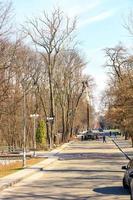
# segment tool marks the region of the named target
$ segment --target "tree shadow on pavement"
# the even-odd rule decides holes
[[[88,173],[90,174],[90,172],[95,172],[93,173],[100,172],[108,172],[119,173],[124,171],[120,170],[112,170],[102,169],[104,170],[98,169],[95,170],[91,169],[86,170],[84,169],[45,169],[42,171],[47,172],[48,172],[52,173],[50,172],[55,173],[65,173],[63,172],[68,173],[78,172],[85,173],[85,174]]]
[[[100,159],[109,160],[111,159],[116,160],[121,159],[123,158],[123,154],[122,156],[121,152],[117,153],[113,154],[115,153],[100,153],[96,152],[95,154],[94,152],[88,153],[84,153],[79,152],[75,153],[60,153],[58,156],[58,160],[72,160],[76,159],[74,160],[90,159]]]
[[[98,193],[105,194],[110,195],[108,194],[115,195],[126,195],[130,194],[128,189],[125,189],[121,186],[113,186],[109,187],[106,187],[96,188],[92,190]]]

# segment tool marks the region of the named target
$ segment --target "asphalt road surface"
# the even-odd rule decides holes
[[[45,169],[43,171],[39,172],[10,188],[5,190],[0,193],[0,199],[7,200],[23,200],[21,199],[28,200],[117,200],[129,200],[130,198],[129,192],[123,189],[122,184],[123,172],[120,167],[128,162],[121,153],[110,140],[106,143],[102,143],[102,141],[78,141],[72,143],[61,152],[57,157],[57,161],[54,162],[54,164],[50,165]]]

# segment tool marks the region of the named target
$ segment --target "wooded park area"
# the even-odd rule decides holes
[[[15,28],[13,5],[8,2],[6,3],[0,2],[0,146],[7,146],[11,149],[22,148],[24,144],[24,140],[27,148],[34,148],[36,139],[37,148],[41,148],[46,149],[60,143],[69,141],[73,135],[86,126],[87,122],[87,113],[85,95],[86,87],[88,87],[90,98],[94,90],[94,82],[92,77],[83,73],[83,71],[87,64],[85,57],[80,49],[79,43],[76,37],[77,31],[77,22],[76,18],[71,19],[64,15],[63,11],[59,9],[55,9],[49,14],[44,11],[40,16],[29,19],[19,28]],[[109,73],[108,86],[105,91],[102,98],[102,105],[101,112],[107,127],[120,129],[126,137],[131,137],[133,142],[133,56],[130,50],[125,47],[120,43],[115,47],[105,49],[105,55],[107,61],[105,65]],[[125,27],[133,37],[133,17],[131,13]],[[95,114],[93,105],[90,105],[91,124]],[[35,120],[30,115],[37,114],[38,116]],[[36,132],[33,131],[36,127]]]
[[[83,93],[84,93],[85,87],[84,81],[87,81],[90,92],[93,85],[92,77],[83,75],[83,70],[86,66],[86,62],[84,57],[77,48],[78,44],[75,36],[76,26],[76,19],[71,20],[64,15],[62,11],[58,9],[54,9],[49,15],[45,12],[43,12],[40,18],[33,18],[28,20],[25,24],[21,25],[21,30],[16,32],[14,22],[12,4],[10,3],[2,3],[1,1],[0,6],[0,87],[0,145],[15,149],[23,147],[24,140],[26,140],[26,148],[34,148],[34,119],[29,116],[32,114],[38,114],[38,118],[36,118],[36,125],[37,130],[36,135],[37,148],[48,148],[48,146],[52,147],[54,143],[61,143],[69,140],[73,133],[86,123],[86,115],[84,111],[86,106]],[[53,117],[52,121],[46,120]]]

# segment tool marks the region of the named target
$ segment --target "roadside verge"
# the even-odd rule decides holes
[[[45,160],[38,163],[29,167],[27,167],[17,172],[11,174],[7,176],[0,178],[0,191],[1,191],[9,187],[10,187],[26,178],[41,170],[51,164],[57,160],[57,157],[56,157],[63,149],[69,145],[69,143],[66,143],[62,145],[62,146],[57,149],[55,149],[49,152],[52,154],[52,157],[48,157],[47,160],[45,157]]]

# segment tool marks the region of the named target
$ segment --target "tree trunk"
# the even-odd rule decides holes
[[[132,146],[133,148],[133,136],[131,136],[131,140]]]
[[[126,130],[125,135],[125,140],[128,140],[128,134]]]

